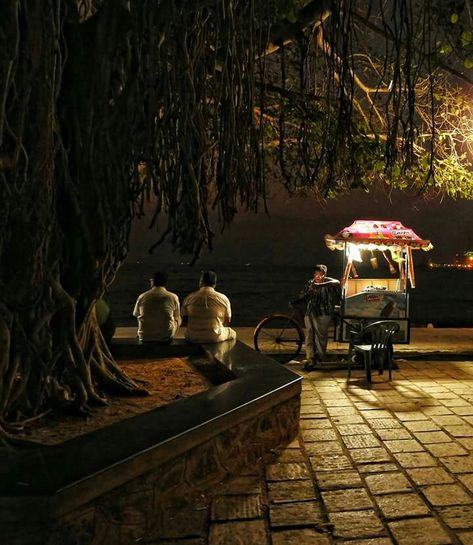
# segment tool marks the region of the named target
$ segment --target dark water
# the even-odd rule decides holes
[[[295,298],[304,284],[311,277],[312,269],[306,266],[278,266],[243,264],[226,264],[218,265],[213,264],[211,268],[217,272],[219,280],[217,288],[231,299],[233,315],[232,323],[236,326],[254,326],[264,317],[272,313],[288,311],[288,301]],[[417,287],[410,292],[410,312],[411,322],[415,325],[425,325],[432,322],[437,327],[473,327],[473,271],[440,269],[430,270],[424,266],[416,267]],[[116,324],[120,326],[132,326],[136,324],[132,311],[137,295],[149,288],[148,278],[154,269],[148,262],[126,262],[120,270],[109,292],[109,296]],[[177,293],[181,301],[189,293],[197,288],[201,267],[171,262],[158,264],[157,269],[166,270],[169,274],[168,289]],[[329,262],[329,274],[335,277],[341,277],[341,266],[335,262],[332,266]],[[371,277],[363,273],[362,277]]]

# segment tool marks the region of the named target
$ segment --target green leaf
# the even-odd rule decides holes
[[[447,55],[451,53],[452,53],[453,49],[451,45],[449,44],[442,44],[440,48],[440,53],[443,55]]]
[[[297,21],[297,15],[294,10],[290,10],[287,15],[287,20],[292,23],[298,22]]]
[[[459,15],[456,13],[452,13],[451,18],[450,16],[450,21],[452,24],[456,24],[457,23],[459,19]]]
[[[384,161],[376,161],[373,166],[374,168],[374,170],[379,171],[377,172],[383,171],[385,166]]]
[[[469,58],[470,59],[465,59],[464,63],[463,63],[465,68],[470,69],[472,69],[473,67],[473,59]]]
[[[465,46],[469,45],[472,42],[473,38],[473,33],[470,31],[464,31],[463,33],[462,31],[461,37],[462,45]]]

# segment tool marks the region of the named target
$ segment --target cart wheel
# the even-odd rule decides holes
[[[302,330],[295,320],[285,315],[273,315],[262,320],[255,329],[254,336],[254,345],[256,350],[276,360],[280,363],[285,364],[295,357],[300,353],[304,340],[304,335]]]

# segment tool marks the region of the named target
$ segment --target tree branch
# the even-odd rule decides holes
[[[466,75],[450,66],[446,64],[435,54],[435,62],[437,66],[446,72],[465,82],[469,84],[473,84],[473,80]],[[381,28],[367,20],[365,17],[354,11],[353,13],[354,19],[361,23],[375,33],[379,35],[392,42],[392,36],[389,35]]]

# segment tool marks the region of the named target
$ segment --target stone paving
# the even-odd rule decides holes
[[[387,382],[387,376],[374,375],[374,383],[368,388],[361,371],[354,370],[348,385],[345,370],[327,369],[304,374],[298,365],[293,368],[304,376],[299,436],[264,464],[214,489],[192,508],[166,514],[143,543],[191,545],[327,545],[334,544],[355,545],[473,545],[473,362],[410,362],[398,360],[399,369],[393,373],[393,382]]]

